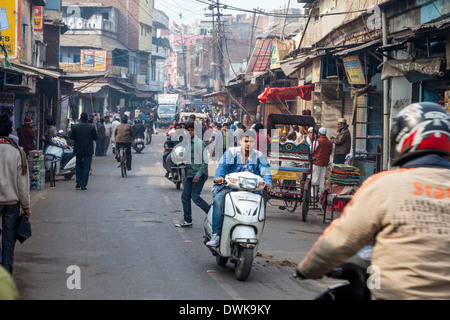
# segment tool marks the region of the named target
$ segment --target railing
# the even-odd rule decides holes
[[[64,71],[69,72],[88,72],[86,73],[93,72],[99,72],[95,70],[89,71],[82,71],[80,63],[79,63],[60,62],[59,67]],[[109,66],[108,65],[107,70],[110,74],[120,76],[124,74],[129,76],[129,69],[125,67],[119,66]]]

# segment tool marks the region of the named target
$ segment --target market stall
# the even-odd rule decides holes
[[[360,177],[360,170],[353,166],[346,164],[338,164],[330,163],[328,166],[328,171],[326,179],[326,184],[327,186],[322,195],[321,198],[322,207],[324,212],[323,223],[333,221],[335,209],[342,213],[346,204],[351,201],[352,198],[358,188]],[[330,207],[331,214],[330,219],[327,220],[327,211]]]

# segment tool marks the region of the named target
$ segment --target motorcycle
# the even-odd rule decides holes
[[[133,148],[137,153],[141,153],[145,146],[144,138],[140,137],[136,137],[133,144]]]
[[[369,244],[361,249],[357,254],[346,261],[345,263],[326,274],[327,277],[335,279],[340,279],[348,281],[348,283],[340,283],[332,285],[325,291],[319,294],[314,300],[370,300],[371,294],[368,285],[370,276],[368,272],[368,269],[371,263],[372,244]],[[293,277],[298,277],[295,273]]]
[[[245,281],[248,277],[252,268],[253,260],[256,256],[260,240],[265,223],[265,202],[262,193],[265,187],[265,183],[262,177],[249,172],[236,172],[225,175],[224,186],[229,188],[230,192],[225,195],[225,199],[220,244],[216,247],[208,247],[216,258],[217,264],[223,266],[229,261],[235,264],[235,278],[241,281]],[[212,206],[204,222],[204,228],[205,232],[204,241],[204,245],[211,239],[212,233],[212,223],[213,211]]]
[[[52,184],[54,184],[54,176],[64,176],[65,180],[70,180],[73,176],[75,174],[76,158],[75,154],[73,152],[73,148],[68,145],[66,139],[61,136],[54,136],[51,140],[47,146],[44,153],[44,164],[46,169],[50,174],[50,179]]]
[[[183,186],[187,175],[186,158],[186,148],[181,145],[176,145],[171,151],[168,157],[171,157],[171,161],[169,161],[169,166],[171,164],[171,170],[172,176],[168,178],[175,184],[177,189],[181,189],[182,184]]]

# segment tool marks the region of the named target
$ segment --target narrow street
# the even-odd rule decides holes
[[[206,215],[193,204],[193,228],[176,228],[173,224],[182,219],[181,191],[176,189],[174,184],[165,178],[161,162],[163,134],[154,135],[153,144],[146,147],[141,155],[133,152],[133,169],[124,179],[110,150],[107,157],[94,157],[92,174],[86,191],[76,190],[74,178],[68,182],[59,177],[54,188],[32,191],[32,237],[22,244],[17,243],[16,247],[14,275],[22,300],[55,300],[91,299],[108,300],[120,299],[219,300],[311,300],[329,284],[332,279],[316,281],[309,280],[300,282],[292,277],[296,261],[302,259],[326,226],[318,210],[311,210],[308,223],[300,221],[300,208],[294,213],[279,210],[278,205],[268,206],[267,219],[258,255],[254,262],[252,272],[246,282],[237,281],[234,277],[233,265],[229,263],[224,267],[218,266],[214,257],[203,243],[203,221]],[[204,199],[210,203],[214,164],[210,164],[208,180],[203,190]],[[79,266],[80,288],[68,287],[73,270],[70,266]]]

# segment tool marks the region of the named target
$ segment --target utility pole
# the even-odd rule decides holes
[[[249,46],[248,53],[246,61],[248,67],[248,65],[250,58],[252,47],[253,38],[254,34],[255,25],[256,11],[258,9],[254,9],[252,25],[251,33],[249,41]]]
[[[213,61],[214,87],[214,91],[220,91],[221,85],[225,82],[224,65],[223,42],[223,23],[221,20],[221,16],[227,16],[220,12],[220,9],[226,9],[227,7],[219,2],[219,0],[212,0],[212,4],[208,8],[213,12],[210,14],[206,14],[206,16],[212,16],[213,20]],[[213,11],[217,8],[217,12]]]

